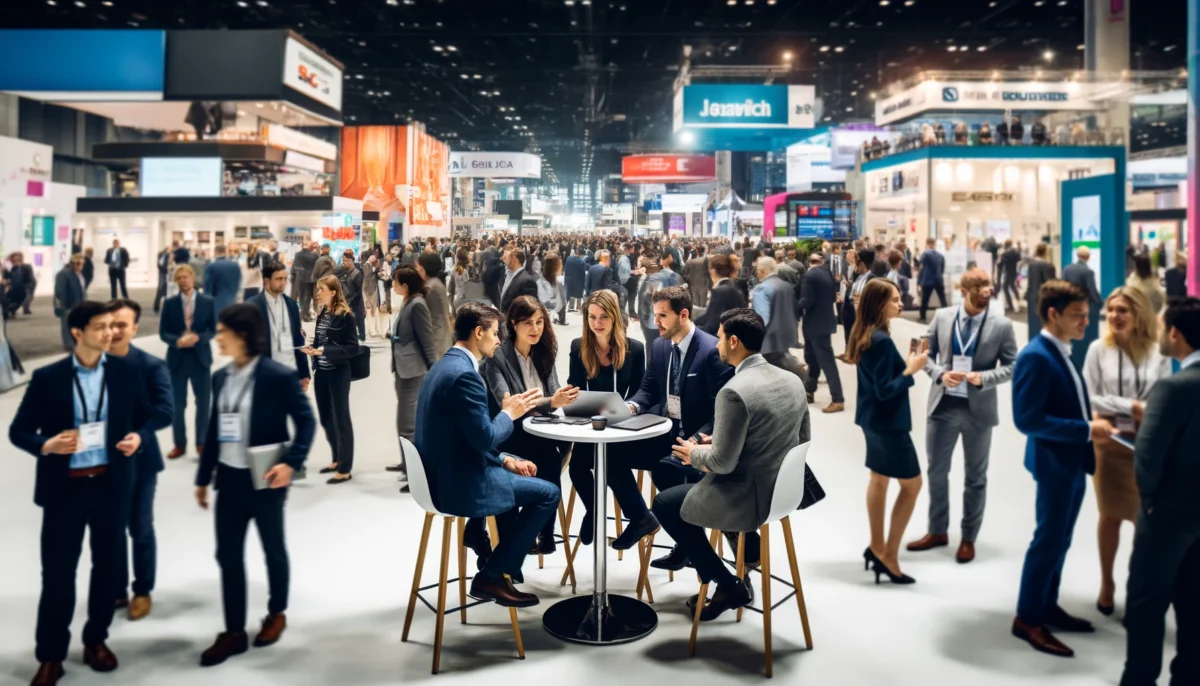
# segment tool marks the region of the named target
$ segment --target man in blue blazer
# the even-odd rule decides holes
[[[280,263],[272,262],[263,266],[262,271],[264,283],[264,291],[247,301],[259,309],[267,325],[267,341],[271,359],[297,372],[300,378],[302,391],[307,392],[311,377],[309,359],[300,349],[306,345],[301,323],[299,304],[284,293],[287,287],[287,268]]]
[[[227,250],[224,245],[217,245],[214,249],[215,260],[204,270],[203,292],[214,301],[215,311],[218,315],[223,309],[236,302],[242,292],[241,281],[242,277],[239,264],[226,258]]]
[[[185,454],[187,442],[185,412],[187,405],[187,388],[190,381],[196,402],[195,431],[197,454],[202,454],[203,440],[207,429],[211,395],[211,369],[213,360],[210,342],[216,333],[216,312],[213,297],[195,292],[194,272],[189,265],[178,265],[174,277],[180,292],[164,302],[159,330],[160,339],[168,345],[166,360],[174,395],[173,448],[167,455],[168,459],[177,459]]]
[[[540,387],[516,396],[505,396],[501,411],[493,418],[489,413],[487,389],[478,368],[483,359],[492,357],[499,345],[498,328],[500,313],[483,303],[466,302],[458,308],[455,324],[456,344],[429,371],[419,392],[414,445],[421,457],[435,506],[443,513],[459,517],[478,518],[497,515],[518,506],[521,511],[471,584],[470,595],[479,600],[491,600],[504,607],[528,607],[538,604],[537,596],[516,590],[509,577],[520,575],[524,559],[545,522],[554,514],[561,495],[558,486],[537,478],[535,464],[498,451],[498,446],[512,434],[514,423],[542,400]],[[478,541],[467,545],[477,550]]]
[[[1036,530],[1024,561],[1017,612],[1012,628],[1013,635],[1027,641],[1035,650],[1062,657],[1072,657],[1074,652],[1050,633],[1049,626],[1063,631],[1089,633],[1095,630],[1089,622],[1070,616],[1058,604],[1060,578],[1085,493],[1086,475],[1095,472],[1093,438],[1115,433],[1108,421],[1093,420],[1088,393],[1080,373],[1071,360],[1071,343],[1083,338],[1088,324],[1088,294],[1076,285],[1055,279],[1043,285],[1039,295],[1038,313],[1044,327],[1019,354],[1015,364],[1013,384],[1014,422],[1027,438],[1024,464],[1036,481]]]
[[[126,535],[119,536],[116,602],[118,608],[128,606],[128,618],[134,622],[147,616],[151,610],[151,598],[156,576],[156,539],[154,527],[154,501],[158,473],[164,469],[164,462],[156,435],[157,431],[171,425],[174,417],[173,394],[169,373],[164,362],[132,345],[130,341],[137,336],[141,310],[139,303],[124,298],[108,303],[108,310],[112,318],[109,355],[127,359],[141,369],[145,382],[145,393],[151,412],[149,420],[142,430],[142,449],[137,456],[137,465],[126,517],[129,535],[133,542],[133,600],[128,599],[129,575]]]
[[[946,298],[944,285],[945,259],[943,255],[937,251],[937,241],[933,238],[928,238],[926,244],[926,249],[921,255],[919,259],[920,270],[918,274],[918,284],[921,296],[919,319],[922,324],[926,322],[927,309],[933,293],[937,293],[941,307],[949,306],[949,302]]]
[[[12,444],[37,458],[34,502],[44,511],[41,532],[42,591],[36,630],[36,656],[41,665],[32,685],[53,686],[62,676],[71,636],[70,627],[75,608],[77,569],[84,538],[88,532],[92,565],[86,624],[83,631],[84,662],[97,672],[109,672],[118,668],[118,660],[105,644],[114,612],[114,588],[118,564],[118,538],[123,535],[123,515],[128,506],[144,432],[151,423],[141,369],[130,360],[106,355],[111,339],[111,317],[105,304],[85,300],[66,314],[76,344],[73,355],[34,371],[8,433]]]
[[[618,455],[610,455],[608,481],[613,494],[630,523],[611,546],[619,551],[632,548],[638,541],[658,530],[660,524],[647,507],[633,476],[634,469],[650,469],[654,483],[660,491],[685,483],[699,481],[703,474],[669,456],[677,440],[685,441],[712,434],[717,392],[734,376],[734,368],[720,360],[716,338],[699,329],[691,319],[692,303],[688,286],[669,286],[656,291],[651,300],[659,336],[651,346],[648,367],[640,388],[628,404],[635,414],[652,413],[671,419],[672,430],[662,436],[632,443]],[[680,550],[675,561],[681,569],[686,560]]]

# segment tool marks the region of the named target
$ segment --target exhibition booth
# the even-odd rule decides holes
[[[344,127],[341,133],[340,196],[361,201],[363,211],[379,213],[380,235],[386,225],[388,237],[404,241],[417,237],[449,237],[452,231],[451,210],[450,153],[448,145],[427,134],[423,125],[415,123],[407,126],[378,126]]]

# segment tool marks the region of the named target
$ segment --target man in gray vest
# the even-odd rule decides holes
[[[963,305],[938,309],[928,331],[929,361],[925,369],[933,380],[928,403],[928,426],[926,434],[928,465],[927,481],[930,500],[928,535],[907,545],[908,551],[924,551],[948,545],[949,507],[948,477],[955,448],[961,436],[963,444],[965,476],[961,542],[956,554],[958,563],[968,563],[975,558],[974,544],[982,522],[986,498],[987,473],[992,429],[999,424],[997,386],[1012,380],[1018,350],[1011,322],[1000,309],[990,310],[993,287],[989,273],[974,267],[960,278]]]
[[[759,257],[753,267],[758,284],[752,292],[750,300],[752,308],[765,322],[766,334],[760,352],[768,363],[794,374],[807,386],[809,381],[806,369],[790,352],[790,348],[799,348],[798,328],[799,324],[795,311],[794,287],[777,273],[778,268],[775,259],[770,257]]]

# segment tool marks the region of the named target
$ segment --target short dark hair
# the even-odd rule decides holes
[[[526,262],[526,255],[524,251],[518,248],[514,248],[512,252],[513,257],[519,264],[524,265]]]
[[[431,253],[421,253],[417,259],[417,263],[422,267],[429,278],[436,278],[440,276],[444,268],[444,261],[439,255]]]
[[[761,316],[749,308],[736,308],[727,311],[720,316],[720,325],[723,329],[727,338],[736,336],[744,347],[755,354],[760,351],[766,334],[766,327]]]
[[[867,271],[870,271],[876,259],[876,251],[868,248],[864,248],[856,251],[859,262],[863,264]]]
[[[86,329],[89,324],[95,317],[110,313],[107,304],[96,301],[85,300],[79,303],[70,309],[67,314],[67,323],[69,329]]]
[[[1038,307],[1038,315],[1043,324],[1048,323],[1048,313],[1052,308],[1061,314],[1072,304],[1076,302],[1087,302],[1089,296],[1080,286],[1063,280],[1051,280],[1042,285],[1039,292]]]
[[[135,301],[129,299],[119,298],[108,302],[106,310],[109,313],[115,313],[123,309],[129,309],[134,313],[135,319],[135,324],[140,322],[140,317],[142,309],[140,305]]]
[[[690,293],[688,287],[682,286],[669,286],[661,289],[655,292],[652,297],[652,305],[661,301],[668,301],[671,309],[677,315],[681,314],[683,310],[688,310],[690,316],[693,306]]]
[[[285,265],[276,261],[269,261],[262,266],[261,270],[264,281],[268,281],[272,279],[274,274],[278,272],[286,269]]]
[[[406,266],[399,266],[393,273],[392,277],[394,282],[405,286],[409,289],[409,294],[421,294],[423,297],[427,292],[427,288],[424,281],[414,267]]]
[[[730,259],[727,255],[721,254],[715,254],[709,258],[708,263],[709,268],[722,278],[729,278],[733,273],[733,267]]]
[[[1171,328],[1177,329],[1189,346],[1194,350],[1200,349],[1200,299],[1193,297],[1185,297],[1171,300],[1163,316],[1165,328],[1168,332]]]
[[[248,356],[259,356],[269,351],[266,321],[259,307],[246,303],[239,303],[228,306],[218,314],[218,323],[222,325],[243,340]]]
[[[464,341],[469,339],[477,327],[488,328],[501,319],[501,313],[493,306],[477,302],[466,302],[458,307],[454,327],[456,341]]]

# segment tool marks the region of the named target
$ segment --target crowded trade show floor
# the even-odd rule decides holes
[[[118,680],[122,686],[212,684],[214,677],[225,686],[401,683],[419,681],[444,684],[500,683],[647,684],[670,682],[697,686],[758,682],[763,666],[763,618],[748,612],[739,624],[731,614],[701,627],[696,659],[687,658],[691,619],[684,602],[699,586],[689,569],[668,582],[666,572],[650,570],[659,627],[643,641],[603,648],[564,643],[542,629],[541,613],[572,591],[558,585],[566,564],[561,545],[539,571],[536,556],[526,559],[524,589],[542,597],[539,607],[518,611],[527,658],[518,661],[506,611],[490,603],[471,610],[467,626],[447,616],[440,676],[429,676],[435,616],[418,606],[409,642],[400,642],[424,513],[384,467],[398,461],[394,398],[387,346],[373,340],[372,376],[352,385],[351,402],[359,454],[353,483],[333,489],[315,471],[329,462],[329,444],[318,436],[307,462],[310,476],[293,487],[287,522],[293,579],[288,633],[277,646],[256,650],[213,671],[196,668],[198,656],[222,625],[219,572],[214,556],[213,518],[193,500],[194,455],[171,462],[160,476],[157,500],[158,578],[153,615],[133,624],[118,612],[108,642],[122,658]],[[1061,686],[1116,682],[1124,660],[1125,638],[1121,623],[1131,527],[1118,557],[1117,613],[1107,619],[1094,610],[1099,583],[1096,536],[1097,510],[1090,485],[1061,583],[1063,608],[1096,623],[1096,634],[1071,637],[1076,659],[1060,660],[1036,653],[1010,633],[1025,551],[1034,529],[1034,482],[1021,463],[1025,441],[1012,424],[1011,385],[999,386],[1001,414],[989,473],[990,497],[975,562],[957,565],[953,556],[962,501],[952,497],[951,546],[924,553],[900,552],[905,571],[917,579],[915,586],[881,584],[861,566],[869,531],[862,503],[867,482],[863,433],[854,426],[853,400],[842,414],[821,414],[830,397],[822,384],[812,407],[813,447],[807,459],[828,494],[823,502],[791,517],[815,649],[807,652],[796,605],[789,600],[773,612],[774,680],[787,684],[969,684],[973,686],[1030,683]],[[29,677],[39,585],[39,511],[32,501],[35,461],[5,441],[0,482],[0,545],[5,551],[0,590],[0,686],[24,685]],[[620,560],[609,550],[608,589],[631,596],[639,575],[636,550]],[[256,542],[248,543],[251,617],[265,603],[266,581]],[[920,373],[913,394],[913,439],[923,457],[926,423],[921,421],[930,380]],[[90,672],[81,662],[77,633],[66,666],[71,686],[119,682]],[[567,345],[582,333],[582,318],[572,312],[565,327],[557,325],[559,378],[567,378]],[[592,589],[591,549],[582,547],[576,562],[579,595]],[[898,318],[892,334],[901,350],[925,328]],[[923,490],[906,539],[916,539],[925,531],[928,496]],[[438,533],[434,527],[423,582],[436,583]],[[24,390],[0,394],[0,416],[13,417]],[[82,627],[88,575],[80,572],[74,629]],[[777,574],[787,578],[785,546],[776,545],[771,563]],[[166,348],[154,335],[135,342],[146,351],[160,357]],[[848,399],[857,397],[854,369],[841,366]],[[950,492],[961,493],[961,461],[956,456]],[[1024,345],[1024,323],[1017,325],[1017,340]],[[27,361],[34,368],[54,358]],[[90,565],[86,548],[79,569]],[[1173,627],[1166,648],[1174,652]],[[141,331],[157,330],[144,320]]]
[[[60,319],[54,315],[53,295],[35,296],[32,301],[29,315],[19,311],[7,322],[6,333],[21,361],[34,361],[35,367],[39,358],[53,359],[62,352],[60,332]],[[142,332],[158,332],[159,316],[151,306],[155,298],[155,289],[143,288],[130,288],[127,293],[131,299],[144,305],[139,325]],[[87,293],[96,299],[107,299],[109,292],[109,287],[107,281],[103,284],[93,284]],[[150,339],[158,345],[157,335]],[[165,352],[165,347],[157,352]]]

